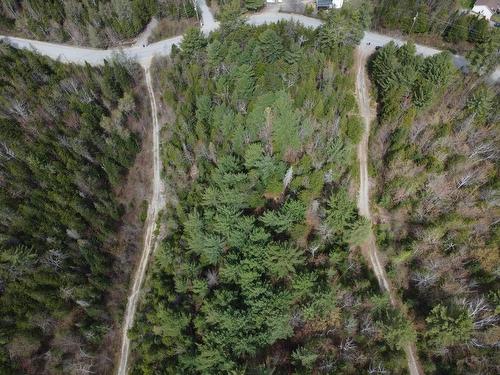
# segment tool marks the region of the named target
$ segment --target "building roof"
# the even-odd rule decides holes
[[[500,0],[479,0],[473,5],[476,6],[486,6],[492,10],[500,9]]]
[[[316,0],[318,6],[327,6],[332,5],[332,0]]]

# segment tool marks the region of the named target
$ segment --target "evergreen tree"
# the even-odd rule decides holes
[[[244,3],[246,9],[254,11],[259,9],[263,7],[265,5],[265,1],[263,0],[245,0]]]
[[[180,46],[182,51],[185,55],[190,56],[197,52],[201,51],[202,48],[206,46],[207,42],[200,29],[194,28],[190,28],[184,35]]]
[[[280,39],[274,30],[270,29],[266,29],[259,37],[259,44],[261,48],[261,52],[263,57],[266,61],[271,63],[277,60],[282,57],[283,52],[283,48],[282,43]]]
[[[475,73],[481,76],[485,75],[492,71],[496,66],[500,52],[500,33],[496,32],[490,34],[484,42],[477,44],[473,50],[467,55],[467,57],[470,63],[470,69]]]
[[[426,318],[426,322],[430,325],[427,334],[430,344],[438,348],[442,348],[465,342],[470,338],[472,331],[473,323],[466,311],[461,311],[459,310],[454,313],[450,313],[449,309],[441,304],[437,304],[431,311],[430,315]]]
[[[467,15],[459,15],[456,19],[451,25],[448,29],[445,37],[448,42],[456,43],[467,40],[469,34],[469,30],[471,21],[471,18]]]

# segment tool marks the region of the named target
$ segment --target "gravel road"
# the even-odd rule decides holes
[[[34,50],[43,55],[66,62],[81,64],[87,62],[92,65],[101,65],[105,59],[110,59],[114,54],[122,53],[129,57],[137,60],[142,64],[148,64],[154,56],[166,56],[170,54],[171,49],[174,44],[179,45],[183,36],[172,37],[146,46],[136,45],[126,48],[114,48],[105,50],[50,43],[14,37],[0,36],[0,40],[5,39],[16,47]],[[308,27],[316,28],[323,24],[321,20],[301,15],[280,13],[277,7],[272,7],[270,11],[254,14],[246,18],[247,22],[254,25],[259,25],[277,22],[281,20],[297,21]],[[382,46],[392,41],[399,45],[404,44],[404,40],[372,32],[366,32],[359,47],[368,52],[373,52],[376,46]],[[202,31],[207,35],[218,28],[219,24],[214,18],[205,0],[198,0],[202,21]],[[418,53],[427,56],[441,52],[440,50],[417,44],[416,49]],[[468,64],[464,56],[454,55],[454,62],[457,67],[463,68]],[[500,66],[490,76],[491,80],[496,81],[500,79]]]
[[[369,193],[368,156],[368,148],[371,122],[376,118],[376,111],[370,100],[370,93],[366,69],[366,64],[370,53],[359,47],[356,52],[356,96],[358,103],[360,114],[362,116],[365,127],[362,137],[357,150],[358,154],[360,177],[360,183],[358,199],[358,209],[360,214],[371,221]],[[392,306],[399,308],[400,304],[388,278],[385,270],[385,266],[377,246],[374,234],[371,231],[368,238],[361,247],[363,255],[366,258],[374,272],[381,289],[388,294]],[[404,348],[408,364],[410,375],[422,375],[423,371],[419,363],[415,343],[407,343]]]

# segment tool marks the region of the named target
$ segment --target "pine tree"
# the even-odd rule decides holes
[[[207,42],[205,38],[200,29],[190,28],[184,35],[180,46],[182,51],[185,56],[190,56],[197,52],[198,52],[206,46]]]
[[[500,46],[500,33],[496,32],[489,35],[485,41],[477,44],[473,50],[468,53],[467,57],[470,63],[470,69],[475,73],[481,76],[485,75],[492,71],[496,66],[498,61]]]
[[[259,9],[263,7],[265,3],[265,1],[263,0],[245,0],[244,3],[246,9],[254,11]]]
[[[473,327],[473,323],[466,311],[461,311],[459,310],[452,312],[445,306],[441,304],[437,304],[431,311],[430,315],[426,318],[426,322],[430,325],[427,334],[430,344],[439,349],[458,344],[465,344],[469,339],[471,335]]]
[[[467,15],[461,15],[453,22],[449,28],[446,33],[445,39],[450,42],[456,43],[467,40],[469,34],[469,30],[471,21],[471,18]]]
[[[274,30],[270,29],[266,29],[259,37],[259,47],[260,45],[262,55],[266,61],[271,63],[277,60],[282,57],[283,49],[281,40]]]

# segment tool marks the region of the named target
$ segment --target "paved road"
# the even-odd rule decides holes
[[[215,20],[205,0],[197,0],[198,6],[201,12],[202,26],[202,31],[207,35],[212,31],[216,30],[219,26],[219,22],[215,21]]]
[[[181,43],[182,35],[160,41],[146,46],[134,46],[126,48],[116,48],[104,50],[51,43],[13,37],[0,36],[0,39],[7,39],[13,46],[35,50],[42,54],[61,61],[82,64],[86,62],[92,65],[101,65],[105,59],[110,59],[114,54],[122,53],[144,65],[148,65],[153,56],[168,56],[173,45]],[[308,27],[316,28],[323,24],[320,20],[301,15],[281,13],[274,6],[273,10],[249,16],[247,20],[250,24],[257,25],[277,22],[281,20],[297,21]],[[366,31],[360,47],[367,52],[373,51],[375,47],[384,45],[392,41],[399,45],[405,44],[404,40]],[[204,0],[198,0],[202,21],[202,31],[207,35],[220,26],[215,20]],[[427,56],[436,54],[442,51],[433,48],[416,44],[417,53]],[[457,67],[461,68],[467,65],[466,58],[455,54],[454,61]],[[500,80],[500,67],[490,77],[494,80]]]

